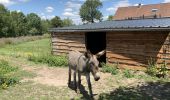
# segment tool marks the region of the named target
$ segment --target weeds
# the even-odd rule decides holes
[[[164,60],[162,64],[157,64],[154,60],[150,59],[152,60],[148,61],[148,65],[146,73],[147,73],[152,76],[155,77],[155,76],[160,78],[161,77],[165,78],[168,74],[168,70],[166,62]]]
[[[152,59],[148,61],[148,66],[146,72],[147,73],[152,76],[156,76],[157,72],[157,66],[156,62]]]
[[[36,56],[32,55],[34,56],[29,56],[28,59],[30,61],[32,61],[36,63],[41,63],[48,64],[50,66],[57,66],[55,67],[62,66],[67,66],[68,64],[67,58],[65,56],[61,56],[47,55]]]
[[[134,76],[134,74],[132,73],[133,72],[128,69],[125,69],[123,72],[124,77],[129,78],[135,77]]]
[[[158,68],[158,72],[157,77],[161,77],[165,78],[168,74],[168,70],[166,62],[164,61],[162,65],[161,63],[159,70]]]
[[[103,73],[107,72],[113,74],[111,75],[115,75],[119,73],[118,66],[118,64],[113,65],[109,65],[104,63],[102,63],[102,72],[105,72]]]
[[[15,77],[14,77],[11,75],[9,75],[13,72],[15,72],[19,69],[16,67],[10,66],[7,61],[1,60],[0,61],[0,89],[6,89],[6,88],[19,82],[19,80]]]

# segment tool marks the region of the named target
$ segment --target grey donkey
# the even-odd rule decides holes
[[[68,86],[70,86],[71,82],[71,70],[75,71],[74,72],[74,85],[76,93],[77,91],[76,74],[77,72],[78,74],[78,89],[80,89],[81,81],[81,75],[85,75],[87,81],[90,94],[91,97],[93,97],[93,95],[90,79],[90,72],[91,72],[93,76],[95,81],[98,81],[100,79],[99,72],[99,61],[96,59],[98,58],[104,54],[105,52],[105,50],[102,51],[94,55],[89,51],[85,52],[84,54],[77,51],[73,51],[69,52],[68,59],[69,59],[68,61],[69,67],[69,71]]]

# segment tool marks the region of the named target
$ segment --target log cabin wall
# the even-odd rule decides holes
[[[65,55],[71,50],[76,50],[81,52],[85,51],[85,37],[84,33],[52,33],[52,53],[55,55]]]
[[[156,60],[157,63],[161,63],[163,60],[164,57],[170,69],[170,35],[168,36],[169,33],[167,32],[108,32],[106,35],[106,39],[107,45],[106,47],[107,53],[106,52],[107,62],[112,63],[119,63],[120,67],[124,68],[135,69],[145,69],[145,68],[147,65],[149,60],[153,59]]]

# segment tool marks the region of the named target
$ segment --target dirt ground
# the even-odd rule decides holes
[[[170,100],[170,83],[169,81],[163,82],[153,78],[150,79],[145,73],[141,72],[138,72],[134,74],[137,75],[133,78],[126,78],[121,76],[123,75],[112,75],[109,73],[102,73],[101,71],[100,75],[101,79],[99,81],[95,82],[91,74],[91,80],[94,98],[94,99],[103,100],[155,100]],[[57,94],[55,93],[52,95],[59,99],[64,98],[62,97],[66,95],[70,98],[69,99],[75,100],[76,98],[81,99],[89,100],[88,86],[87,85],[86,79],[83,75],[82,77],[82,81],[81,94],[77,94],[73,89],[74,88],[70,88],[67,86],[68,76],[68,68],[66,67],[61,67],[63,68],[57,67],[49,67],[46,65],[42,64],[34,64],[29,62],[25,60],[17,59],[12,58],[12,60],[10,57],[5,60],[10,60],[11,63],[18,66],[24,70],[36,74],[36,76],[31,78],[23,78],[20,82],[24,84],[25,83],[31,81],[35,84],[40,84],[44,85],[41,87],[51,87],[59,89],[59,93],[58,90],[54,90],[50,93],[57,92]],[[137,76],[143,75],[143,78],[137,78]],[[40,95],[37,89],[36,91],[38,97]],[[40,94],[43,91],[47,91],[45,90],[40,90]],[[8,90],[9,95],[11,94]],[[35,96],[34,92],[32,95]],[[48,99],[51,100],[56,100],[54,99]],[[31,88],[33,88],[34,89],[35,88],[31,86]],[[12,94],[15,95],[15,93]],[[24,91],[26,90],[25,88]]]

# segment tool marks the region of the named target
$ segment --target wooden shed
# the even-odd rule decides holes
[[[127,20],[123,20],[105,21],[103,22],[90,24],[75,26],[59,28],[54,28],[50,30],[52,34],[52,53],[55,55],[61,55],[66,54],[70,51],[73,50],[77,50],[81,52],[83,52],[87,49],[91,51],[94,54],[104,49],[106,50],[106,55],[104,55],[100,61],[103,61],[107,63],[119,63],[119,66],[134,69],[142,69],[146,67],[148,63],[149,60],[154,59],[157,63],[161,63],[165,60],[170,69],[170,33],[169,35],[170,29],[170,18],[160,18],[158,19],[149,19]]]

